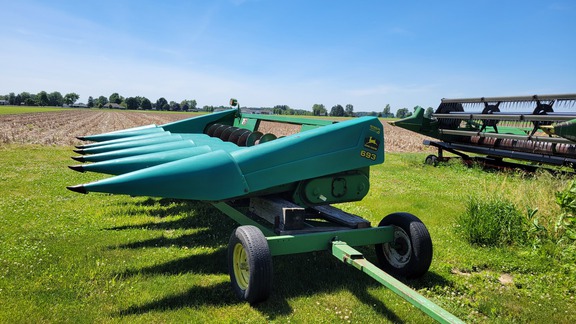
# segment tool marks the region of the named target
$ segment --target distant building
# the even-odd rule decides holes
[[[9,101],[7,100],[0,100],[0,105],[8,105],[9,103]]]
[[[273,113],[271,108],[256,108],[250,107],[252,108],[244,107],[243,109],[242,107],[242,112],[249,114],[261,114],[270,115]]]
[[[120,105],[121,104],[113,103],[109,103],[103,106],[104,108],[117,109],[124,109],[126,108]]]

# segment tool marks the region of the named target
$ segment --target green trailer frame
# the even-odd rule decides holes
[[[301,230],[285,229],[287,224],[294,225],[294,219],[301,223],[305,223],[306,216],[301,215],[307,211],[289,202],[276,197],[257,198],[236,202],[212,202],[211,204],[240,225],[232,235],[228,249],[229,270],[232,284],[240,298],[255,303],[267,298],[271,288],[272,269],[271,257],[319,251],[328,251],[339,260],[365,273],[440,323],[463,323],[460,319],[426,298],[366,259],[363,254],[353,247],[375,245],[377,250],[383,245],[390,245],[393,251],[393,243],[403,239],[413,240],[407,232],[408,228],[398,224],[370,227],[369,222],[358,216],[349,214],[330,206],[323,206],[315,210],[321,209],[326,223],[319,227],[308,226]],[[413,221],[418,218],[406,213],[397,213],[389,216],[407,217]],[[243,240],[235,239],[243,234],[247,237]],[[250,285],[256,286],[250,292]],[[239,230],[242,234],[238,235]]]

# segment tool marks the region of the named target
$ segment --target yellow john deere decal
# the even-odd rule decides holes
[[[381,142],[377,139],[371,136],[365,138],[364,147],[374,151],[377,151],[379,147],[380,143]]]
[[[370,125],[370,131],[377,133],[375,134],[380,134],[381,132],[381,128],[378,127],[373,125]]]

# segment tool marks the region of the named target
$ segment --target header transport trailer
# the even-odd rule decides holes
[[[390,123],[391,124],[439,140],[435,141],[425,140],[424,144],[438,148],[438,155],[429,155],[424,162],[435,165],[450,158],[443,156],[443,150],[459,156],[466,161],[474,160],[498,167],[515,167],[533,170],[542,165],[549,165],[559,167],[576,168],[576,113],[573,109],[576,101],[576,94],[559,94],[506,97],[489,97],[458,99],[442,99],[440,105],[431,116],[425,116],[424,109],[418,108],[412,116]],[[525,162],[523,164],[506,161],[505,159]],[[477,154],[474,158],[465,153]]]
[[[432,261],[432,243],[428,230],[416,216],[406,213],[394,213],[386,217],[374,228],[367,220],[335,208],[331,204],[363,200],[369,190],[369,167],[384,162],[384,141],[383,126],[377,118],[365,117],[339,122],[302,118],[248,114],[243,114],[239,109],[230,109],[162,125],[151,125],[78,138],[94,143],[77,146],[75,160],[85,163],[69,167],[76,171],[88,171],[114,175],[99,181],[67,187],[73,191],[81,193],[97,192],[203,201],[211,204],[241,225],[234,230],[229,240],[227,259],[232,288],[239,298],[253,304],[267,300],[272,290],[272,257],[314,251],[329,251],[340,260],[367,274],[440,322],[460,322],[457,318],[394,278],[418,278],[426,273]],[[260,125],[267,122],[288,124],[299,129],[297,133],[277,138],[275,134],[259,132]],[[354,247],[374,244],[379,267],[369,262]],[[238,106],[233,98],[230,105]]]

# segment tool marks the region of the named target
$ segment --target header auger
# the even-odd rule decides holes
[[[72,191],[83,193],[96,192],[205,201],[211,204],[241,225],[232,232],[228,247],[228,268],[233,289],[240,298],[253,304],[266,300],[272,291],[272,257],[315,251],[329,251],[342,262],[352,265],[380,282],[437,320],[443,322],[460,322],[457,318],[409,288],[391,276],[414,278],[424,275],[432,262],[432,242],[426,227],[416,216],[406,213],[394,213],[384,218],[377,227],[372,227],[369,221],[335,208],[331,204],[361,200],[368,194],[370,167],[384,162],[384,141],[383,124],[375,117],[356,118],[337,123],[327,120],[246,114],[237,109],[230,109],[158,126],[152,125],[95,135],[83,136],[79,139],[94,142],[77,147],[75,160],[88,163],[71,166],[74,171],[88,171],[114,175],[99,181],[68,187]],[[284,137],[258,131],[262,122],[295,125],[300,131]],[[367,261],[353,246],[374,245],[380,269]],[[236,100],[231,100],[232,106],[237,106]]]
[[[433,164],[448,159],[443,156],[443,151],[453,153],[468,161],[474,159],[496,166],[509,166],[535,169],[532,165],[505,162],[504,158],[531,162],[538,165],[543,164],[576,168],[576,113],[573,109],[576,101],[576,94],[561,94],[557,95],[543,95],[504,97],[489,97],[462,99],[442,99],[440,105],[431,116],[425,118],[423,109],[417,109],[412,116],[392,123],[391,124],[440,140],[436,141],[425,140],[423,144],[438,147],[438,156],[427,156],[426,163]],[[484,157],[471,157],[463,152],[478,154]]]

